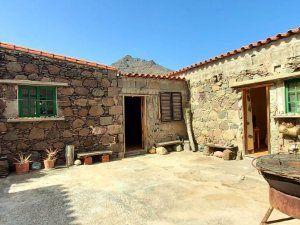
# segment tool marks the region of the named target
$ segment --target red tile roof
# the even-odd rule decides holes
[[[103,69],[112,70],[116,71],[117,69],[113,67],[109,66],[108,66],[94,62],[74,58],[60,55],[32,49],[14,45],[12,44],[0,42],[0,47],[7,49],[20,51],[31,54],[45,57],[53,59],[61,60],[70,62],[82,65],[90,66],[99,68]]]
[[[120,73],[123,77],[130,78],[145,78],[160,79],[177,80],[184,80],[186,79],[181,77],[175,76],[159,75],[143,74],[134,74],[130,73],[124,74],[120,72]]]
[[[300,27],[291,30],[289,30],[285,33],[280,33],[272,37],[269,37],[264,40],[255,42],[248,45],[220,55],[209,59],[204,61],[199,62],[195,64],[185,67],[176,71],[171,72],[165,75],[170,76],[178,76],[183,73],[190,70],[216,61],[231,56],[235,55],[260,46],[263,46],[272,42],[300,33]]]

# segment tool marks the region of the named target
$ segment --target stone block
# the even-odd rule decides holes
[[[90,132],[90,129],[88,128],[84,128],[80,130],[79,131],[79,136],[88,136]]]
[[[60,70],[60,68],[56,66],[52,65],[48,65],[47,68],[48,68],[48,72],[52,75],[56,75],[59,74]]]
[[[83,95],[84,96],[88,94],[89,93],[89,89],[88,89],[84,87],[76,87],[75,89],[75,93],[78,95]]]
[[[75,105],[80,106],[86,106],[87,104],[87,99],[84,99],[80,98],[82,99],[77,99],[74,101]]]
[[[97,105],[93,106],[92,105],[89,111],[89,114],[92,116],[99,116],[103,114],[104,112],[103,108],[101,106]]]
[[[44,139],[45,136],[44,131],[45,130],[35,127],[31,129],[30,133],[28,138],[31,140],[33,140],[38,139],[36,140]]]
[[[63,110],[63,115],[66,116],[73,116],[73,112],[72,108],[68,107],[64,109]]]
[[[92,95],[96,97],[100,97],[104,95],[105,94],[103,90],[99,88],[95,88],[94,90],[93,88]]]
[[[6,124],[1,122],[0,123],[0,133],[6,132],[7,130]]]
[[[123,114],[123,107],[121,106],[113,106],[109,108],[109,114],[112,115],[119,115]]]
[[[102,87],[106,87],[106,88],[111,86],[111,85],[110,81],[106,78],[102,78],[101,81],[101,85]]]
[[[63,137],[66,138],[72,137],[73,135],[71,131],[69,130],[65,130],[63,133]]]
[[[18,136],[16,132],[17,131],[11,131],[7,133],[3,136],[3,140],[10,141],[14,141],[18,140]]]
[[[109,125],[107,126],[108,132],[108,134],[117,134],[122,133],[122,126],[120,125]]]
[[[59,92],[64,95],[72,95],[74,92],[74,88],[70,87],[61,87],[60,89],[59,87]]]
[[[108,90],[108,97],[112,97],[120,95],[119,94],[120,88],[116,87],[109,87]]]
[[[111,98],[107,97],[102,99],[102,104],[105,106],[111,106],[115,105],[115,103],[114,98]]]
[[[80,119],[75,119],[77,120],[73,121],[73,125],[72,123],[73,128],[77,128],[81,127],[86,123],[84,121]]]
[[[92,134],[95,135],[101,135],[106,133],[107,129],[107,127],[103,126],[99,127],[95,127],[91,126],[90,127],[92,130]]]
[[[22,68],[20,64],[16,62],[9,62],[8,64],[7,62],[6,68],[8,71],[12,73],[17,72],[21,72],[22,70]]]
[[[111,125],[113,121],[111,116],[107,116],[109,117],[100,117],[100,125],[104,126],[109,125]]]
[[[38,67],[36,65],[29,63],[30,64],[26,64],[24,68],[24,72],[31,74],[36,74],[40,71],[38,71]]]
[[[97,80],[92,78],[88,78],[83,81],[83,86],[90,87],[97,87],[98,83],[97,85]]]

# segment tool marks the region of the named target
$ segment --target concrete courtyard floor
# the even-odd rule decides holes
[[[247,158],[241,161],[226,161],[216,158],[203,156],[199,153],[185,152],[175,152],[164,156],[156,155],[150,155],[128,158],[120,161],[67,168],[36,172],[18,176],[12,175],[5,179],[0,179],[0,225],[43,224],[51,225],[70,224],[141,225],[145,224],[150,225],[250,225],[259,224],[268,207],[268,185],[251,165],[251,160]],[[270,219],[288,218],[284,214],[274,211]],[[299,220],[290,220],[278,224],[299,224]]]

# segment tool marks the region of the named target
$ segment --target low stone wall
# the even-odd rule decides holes
[[[190,88],[191,100],[191,107],[193,115],[193,129],[198,145],[210,141],[230,143],[238,146],[240,150],[244,150],[243,141],[243,124],[242,93],[229,87],[231,82],[242,81],[284,73],[289,73],[299,70],[300,66],[300,35],[294,35],[288,38],[282,39],[273,43],[222,59],[191,70],[182,75],[186,77]],[[270,91],[271,145],[271,152],[277,152],[290,147],[280,148],[283,142],[282,138],[278,132],[278,121],[272,117],[278,113],[278,106],[284,104],[284,93],[276,90],[283,87],[283,83],[272,86]]]
[[[125,96],[140,95],[145,97],[146,101],[146,127],[145,148],[149,149],[151,147],[156,143],[166,141],[175,140],[178,136],[182,137],[187,138],[187,133],[185,124],[184,120],[180,121],[162,122],[160,118],[160,100],[159,96],[160,92],[180,92],[182,96],[182,104],[183,108],[188,107],[188,90],[185,81],[181,80],[156,79],[150,78],[134,78],[123,78],[123,82],[122,95]]]
[[[70,86],[64,87],[57,87],[57,99],[58,117],[64,117],[64,121],[23,122],[11,123],[7,122],[8,117],[18,117],[17,96],[17,85],[11,84],[0,84],[0,155],[7,155],[11,158],[19,151],[31,153],[34,151],[40,152],[46,148],[53,147],[63,150],[67,144],[75,145],[76,151],[83,151],[99,149],[110,149],[115,152],[119,152],[123,151],[123,132],[122,128],[123,120],[123,115],[122,99],[120,96],[122,83],[116,71],[103,69],[98,67],[86,66],[61,60],[58,60],[17,51],[0,48],[0,79],[25,80],[48,82],[59,82],[66,83]]]

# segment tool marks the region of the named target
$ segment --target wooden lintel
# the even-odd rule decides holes
[[[39,81],[23,80],[4,79],[0,79],[0,84],[7,84],[22,85],[39,86],[68,86],[68,83],[56,82],[49,82]]]
[[[258,78],[239,82],[235,82],[231,84],[230,85],[231,88],[239,89],[243,89],[247,88],[267,86],[273,85],[273,83],[280,80],[284,80],[293,78],[300,77],[300,72],[293,72],[295,73],[281,74],[271,76]]]

